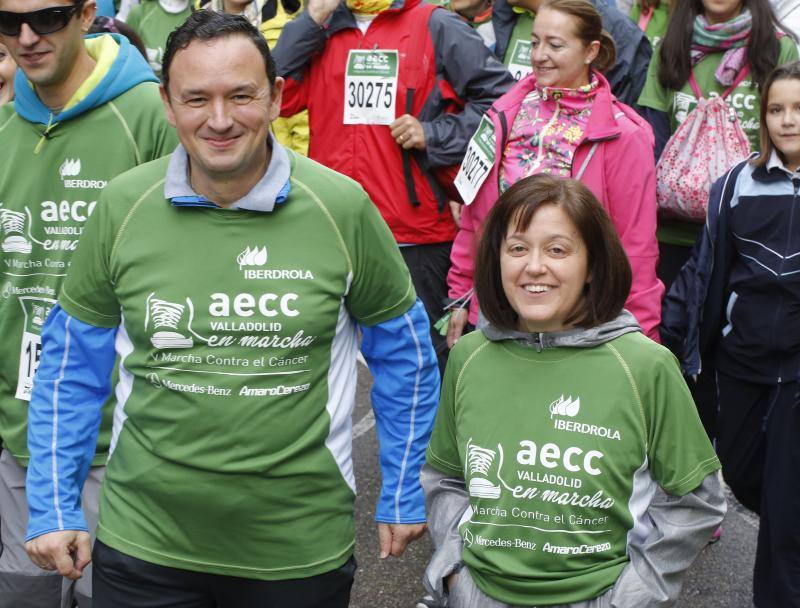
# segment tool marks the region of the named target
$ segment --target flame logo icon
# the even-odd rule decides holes
[[[59,169],[59,173],[62,179],[66,177],[72,176],[76,176],[80,173],[81,169],[81,163],[80,159],[71,159],[67,158],[62,164]]]
[[[559,399],[556,400],[550,404],[549,409],[552,419],[555,415],[573,417],[578,414],[580,407],[580,398],[573,400],[571,395],[567,398],[562,394]]]
[[[245,266],[263,266],[267,261],[268,255],[266,245],[260,249],[257,247],[251,249],[249,245],[245,250],[237,256],[237,261],[241,270]]]

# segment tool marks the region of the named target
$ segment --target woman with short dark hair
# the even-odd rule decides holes
[[[581,608],[673,606],[679,594],[683,576],[725,514],[725,503],[716,473],[720,466],[700,423],[690,395],[672,354],[644,336],[632,315],[623,309],[631,282],[630,265],[609,217],[591,192],[579,182],[540,174],[520,180],[505,192],[487,218],[478,251],[475,283],[488,326],[461,338],[450,353],[439,409],[422,476],[428,521],[437,549],[426,572],[425,585],[442,602],[447,595],[450,608],[498,608],[541,605]],[[658,486],[671,497],[655,496]]]

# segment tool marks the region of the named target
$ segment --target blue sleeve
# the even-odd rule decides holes
[[[420,472],[425,459],[425,451],[433,428],[440,390],[440,379],[436,356],[431,342],[429,320],[422,304],[418,298],[414,305],[402,315],[371,327],[362,327],[363,336],[361,349],[373,376],[372,400],[380,449],[382,487],[377,507],[376,520],[383,523],[419,523],[425,521],[424,495],[420,483]]]
[[[28,417],[28,443],[30,458],[27,473],[27,498],[30,513],[26,540],[57,530],[88,530],[80,505],[80,493],[94,456],[101,418],[101,409],[111,392],[111,374],[115,359],[115,329],[100,328],[86,324],[68,314],[57,304],[49,314],[42,333],[42,356],[35,376]]]

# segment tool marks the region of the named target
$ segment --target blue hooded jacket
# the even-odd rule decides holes
[[[114,18],[116,13],[116,12],[113,0],[97,0],[97,16],[101,16]]]
[[[58,124],[75,118],[118,97],[143,82],[159,82],[146,60],[126,37],[116,34],[96,34],[85,37],[88,39],[100,36],[112,36],[119,46],[118,54],[109,70],[93,90],[79,103],[57,114],[53,114],[49,108],[43,104],[22,71],[18,70],[14,81],[15,99],[15,109],[18,115],[27,121],[48,126],[48,131]]]

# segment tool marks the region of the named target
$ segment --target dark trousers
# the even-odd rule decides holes
[[[699,416],[709,438],[713,442],[716,436],[716,421],[718,408],[716,390],[716,378],[714,368],[714,360],[710,357],[702,357],[702,372],[696,380],[689,378],[687,382],[698,411]],[[684,264],[688,261],[691,253],[691,247],[663,243],[659,242],[659,262],[657,268],[657,276],[663,283],[667,291],[675,280]]]
[[[405,246],[400,248],[402,254],[410,273],[417,295],[424,305],[430,321],[432,342],[435,349],[441,374],[444,372],[449,352],[445,338],[434,328],[434,324],[445,314],[444,306],[448,294],[447,283],[447,276],[450,266],[450,252],[452,248],[452,242],[438,244]]]
[[[276,581],[265,581],[188,571],[154,564],[123,554],[96,540],[93,552],[93,592],[94,608],[347,608],[356,568],[355,560],[351,557],[342,567],[327,573],[307,578]]]
[[[748,382],[717,372],[720,405],[717,448],[725,479],[737,499],[745,506],[761,515],[754,574],[754,604],[760,608],[800,608],[800,487],[797,482],[800,469],[800,408],[798,404],[800,385],[796,382],[774,385],[762,385]]]

